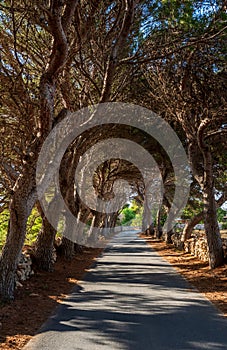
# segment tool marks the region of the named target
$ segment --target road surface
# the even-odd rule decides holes
[[[135,231],[121,232],[107,248],[97,261],[85,278],[64,301],[57,309],[55,314],[43,326],[38,333],[26,346],[24,350],[128,350],[227,350],[227,321],[212,304],[188,284],[176,271],[173,267],[148,246],[144,240],[138,237]]]

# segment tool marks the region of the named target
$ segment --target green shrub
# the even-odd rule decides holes
[[[31,245],[35,241],[38,234],[42,226],[42,220],[36,208],[34,208],[31,214],[28,219],[27,226],[27,230],[25,242],[26,245]],[[7,232],[9,217],[9,210],[5,209],[1,214],[0,212],[0,250],[2,250],[2,248],[5,243]]]
[[[225,223],[222,223],[222,230],[226,230],[227,228],[227,222],[223,222]]]
[[[6,237],[7,233],[8,224],[9,216],[9,212],[8,210],[4,210],[4,211],[0,213],[0,250],[1,250],[5,242]]]
[[[27,226],[27,230],[25,242],[26,245],[30,245],[35,242],[35,241],[40,230],[42,226],[42,219],[36,208],[33,208],[32,212],[28,219]]]

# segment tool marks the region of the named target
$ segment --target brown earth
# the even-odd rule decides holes
[[[181,251],[176,250],[172,245],[166,245],[166,243],[162,241],[151,238],[146,236],[141,236],[146,239],[149,245],[153,248],[164,258],[173,265],[174,268],[182,275],[193,285],[208,299],[215,304],[218,309],[227,317],[227,264],[212,270],[209,268],[208,263],[202,261],[188,253]]]
[[[51,273],[38,272],[29,280],[23,283],[23,288],[18,289],[15,297],[15,301],[7,305],[0,305],[0,349],[8,350],[13,349],[20,350],[37,331],[55,309],[55,308],[82,278],[84,274],[92,264],[97,256],[101,253],[102,249],[91,249],[85,248],[83,253],[79,254],[70,262],[66,261],[62,258],[58,258],[55,267],[55,271]],[[173,265],[173,267],[187,279],[202,293],[210,300],[227,316],[227,265],[210,271],[207,263],[202,262],[189,254],[175,250],[171,245],[167,246],[164,242],[143,236],[152,247],[162,256]]]
[[[15,300],[11,304],[0,305],[0,349],[8,350],[11,349],[21,349],[37,331],[50,315],[62,300],[82,278],[84,274],[92,264],[97,256],[101,253],[102,249],[96,249],[84,248],[82,253],[76,255],[71,262],[67,261],[60,257],[55,264],[55,271],[51,273],[43,272],[37,272],[30,279],[23,283],[23,287],[16,291]]]

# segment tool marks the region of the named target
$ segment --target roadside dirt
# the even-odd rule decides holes
[[[20,350],[37,331],[50,315],[56,307],[80,280],[92,264],[97,256],[101,254],[102,249],[93,249],[85,248],[82,253],[76,255],[72,262],[66,261],[62,258],[58,258],[55,267],[55,271],[51,273],[42,272],[38,272],[26,282],[23,282],[23,287],[16,291],[15,299],[12,303],[4,305],[0,305],[0,349],[8,350],[13,349]]]
[[[166,245],[166,243],[162,241],[151,238],[143,235],[142,237],[146,239],[147,243],[153,248],[164,258],[174,266],[180,274],[181,274],[204,295],[208,299],[215,304],[218,309],[227,317],[227,264],[224,265],[213,270],[209,269],[208,263],[200,261],[199,259],[195,257],[190,254],[180,251],[176,250],[172,245]]]
[[[6,305],[0,305],[0,349],[8,350],[13,349],[20,350],[37,331],[50,315],[56,307],[72,289],[77,284],[79,284],[83,276],[92,264],[97,256],[101,254],[102,249],[90,249],[86,248],[81,254],[76,255],[73,261],[69,262],[59,257],[55,266],[55,271],[51,273],[38,272],[29,280],[23,283],[23,288],[17,290],[14,302]],[[189,254],[175,250],[172,245],[168,246],[162,241],[158,241],[143,235],[149,245],[168,261],[191,283],[212,302],[227,316],[227,264],[214,270],[210,270],[207,263],[202,262]]]

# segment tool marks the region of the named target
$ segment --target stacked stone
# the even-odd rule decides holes
[[[34,273],[34,272],[32,269],[32,260],[30,256],[27,252],[23,252],[21,255],[17,268],[16,275],[16,287],[22,287],[21,281],[22,282],[30,278]]]
[[[193,233],[192,237],[184,242],[183,248],[186,253],[189,253],[197,257],[201,260],[205,262],[209,261],[208,260],[208,249],[207,240],[205,234],[201,232],[200,233],[194,232],[196,233]],[[175,233],[172,237],[173,242],[174,246],[178,249],[182,246],[181,237],[181,233]],[[227,258],[227,238],[223,238],[222,237],[224,254],[225,258]]]
[[[188,253],[194,254],[192,253],[195,251],[196,239],[197,238],[193,237],[189,239],[185,242],[184,243],[184,250]]]
[[[184,242],[184,251],[187,253],[191,253],[190,246],[190,240],[188,240]]]
[[[224,257],[227,258],[227,238],[224,238],[222,239],[223,243]]]
[[[194,251],[191,252],[191,254],[196,256],[197,257],[201,260],[205,262],[208,261],[208,250],[207,241],[204,235],[200,235],[202,236],[198,238],[196,238],[195,243]]]
[[[175,232],[171,237],[173,243],[175,247],[176,248],[180,250],[183,250],[183,242],[181,242],[181,233],[179,232]]]

